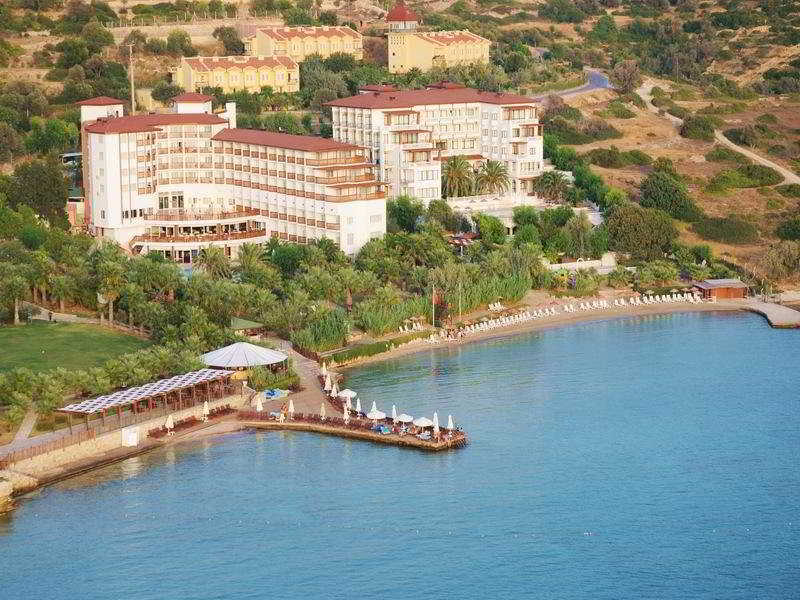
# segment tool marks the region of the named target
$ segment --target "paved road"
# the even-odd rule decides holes
[[[577,87],[559,91],[555,91],[535,96],[534,100],[541,101],[552,95],[564,97],[570,97],[587,93],[598,90],[607,89],[611,89],[611,85],[606,75],[598,71],[587,69],[587,83]]]
[[[715,139],[718,143],[742,154],[746,156],[756,163],[772,168],[781,174],[784,178],[784,183],[789,183],[800,184],[800,176],[772,161],[748,149],[736,144],[724,136],[721,131],[715,129]],[[646,103],[648,109],[655,114],[659,114],[660,109],[652,104],[652,90],[655,84],[651,81],[645,81],[644,84],[637,89],[637,93],[641,96]],[[683,122],[680,118],[665,112],[661,117],[665,118],[670,121],[679,129]]]

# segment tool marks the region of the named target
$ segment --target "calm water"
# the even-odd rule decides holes
[[[352,372],[347,384],[388,412],[393,402],[410,414],[452,413],[471,435],[472,444],[463,451],[435,455],[305,434],[234,434],[221,443],[205,441],[142,456],[44,490],[23,503],[13,516],[0,523],[0,598],[99,599],[394,598],[690,599],[797,599],[800,565],[798,371],[800,333],[770,329],[759,316],[691,314],[584,324],[451,350],[433,351]]]

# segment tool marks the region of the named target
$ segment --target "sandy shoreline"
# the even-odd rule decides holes
[[[735,302],[720,301],[716,303],[691,304],[686,303],[647,305],[625,308],[614,308],[573,313],[561,312],[557,315],[482,332],[474,333],[458,341],[434,344],[423,342],[411,344],[382,353],[334,366],[334,370],[340,372],[352,368],[392,359],[428,350],[456,347],[476,342],[522,334],[540,330],[572,325],[579,323],[620,318],[691,312],[725,312],[746,310],[743,306]]]

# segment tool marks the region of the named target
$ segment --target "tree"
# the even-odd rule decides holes
[[[657,208],[678,219],[689,221],[697,219],[699,215],[699,211],[690,197],[686,185],[682,182],[662,171],[652,171],[642,182],[640,186],[640,202],[642,206],[650,208]]]
[[[632,92],[641,85],[642,80],[642,76],[637,63],[633,60],[623,60],[616,65],[612,70],[609,76],[611,82],[617,90],[624,94]]]
[[[13,321],[14,325],[19,325],[20,321],[19,314],[19,302],[23,298],[28,286],[25,277],[23,276],[21,267],[10,263],[0,263],[0,296],[6,303],[13,304]]]
[[[111,260],[104,260],[98,267],[98,290],[106,299],[108,303],[108,318],[110,323],[114,323],[114,303],[122,291],[125,284],[125,267],[119,262]]]
[[[660,209],[644,208],[632,202],[628,202],[614,208],[608,217],[606,223],[612,249],[622,252],[626,252],[636,259],[650,260],[659,258],[671,249],[672,242],[677,238],[678,233],[670,217]]]
[[[49,157],[44,160],[33,160],[17,167],[12,177],[9,201],[12,207],[29,206],[36,214],[48,220],[51,225],[65,228],[69,225],[65,212],[68,194],[67,181],[61,165],[55,157]]]
[[[531,225],[536,226],[538,223],[538,211],[532,206],[525,205],[513,207],[513,223],[517,228],[527,225]]]
[[[473,217],[475,221],[482,240],[488,244],[504,244],[506,236],[506,226],[497,218],[492,216],[478,213]]]
[[[518,226],[515,232],[513,241],[515,246],[520,246],[524,244],[537,244],[541,245],[541,241],[539,235],[538,230],[534,224],[530,223],[528,223]]]
[[[25,140],[25,147],[29,152],[43,154],[51,152],[61,152],[75,147],[78,140],[78,130],[74,123],[69,123],[57,118],[52,118],[45,120],[39,117],[32,117],[31,122],[31,129]]]
[[[21,153],[22,149],[22,142],[20,137],[16,130],[9,124],[0,120],[0,163],[8,162]]]
[[[474,187],[473,174],[472,169],[464,156],[459,155],[448,158],[442,167],[442,192],[444,197],[455,197],[468,196],[472,194]]]
[[[74,290],[74,280],[70,277],[64,274],[51,276],[49,282],[51,297],[58,302],[60,312],[64,312],[65,301],[69,300],[73,296]]]
[[[87,44],[84,40],[77,38],[68,38],[56,44],[55,49],[62,53],[56,63],[56,67],[62,69],[68,69],[74,66],[83,64],[91,55]]]
[[[176,56],[194,56],[198,53],[192,44],[191,38],[187,32],[179,29],[175,29],[170,32],[167,37],[166,47],[168,52]]]
[[[245,46],[239,35],[238,31],[233,27],[217,27],[211,35],[222,43],[226,55],[243,55],[245,52]]]
[[[175,84],[162,80],[155,85],[152,90],[151,93],[152,98],[164,104],[168,103],[171,99],[183,93],[184,89]]]
[[[323,63],[325,68],[335,73],[339,73],[352,71],[356,66],[357,62],[353,55],[343,52],[336,52],[324,59]]]
[[[552,202],[560,202],[563,198],[569,186],[567,179],[563,174],[557,171],[549,171],[544,173],[534,181],[534,192],[541,197]]]
[[[503,193],[508,189],[510,181],[507,167],[499,161],[492,160],[488,160],[481,165],[477,174],[475,183],[478,193]]]
[[[219,279],[228,278],[231,273],[231,268],[230,261],[221,247],[215,246],[210,246],[201,250],[195,260],[195,266],[202,270],[215,279]]]
[[[406,195],[401,195],[392,200],[389,200],[386,205],[387,220],[388,222],[387,229],[391,231],[403,230],[412,233],[417,230],[418,224],[425,211],[421,201],[413,197]]]
[[[673,263],[665,260],[656,260],[646,264],[640,269],[638,274],[640,283],[645,286],[656,285],[664,285],[677,279],[678,275],[678,271]]]
[[[92,20],[85,25],[81,32],[81,38],[86,44],[90,54],[96,54],[102,51],[103,47],[114,45],[114,39],[113,34],[104,27],[96,20]]]
[[[565,231],[569,239],[569,252],[577,258],[581,258],[585,257],[589,248],[589,239],[592,228],[591,224],[585,211],[579,211],[565,224]]]

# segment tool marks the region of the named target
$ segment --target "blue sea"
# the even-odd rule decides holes
[[[430,417],[435,409],[443,423],[449,414],[469,433],[470,445],[462,450],[436,454],[302,433],[239,433],[163,449],[51,486],[21,501],[18,510],[0,519],[0,598],[183,600],[294,598],[473,599],[787,599],[800,597],[800,402],[800,331],[771,330],[760,316],[696,313],[590,322],[450,349],[432,350],[351,371],[345,384],[359,392],[364,403]]]

